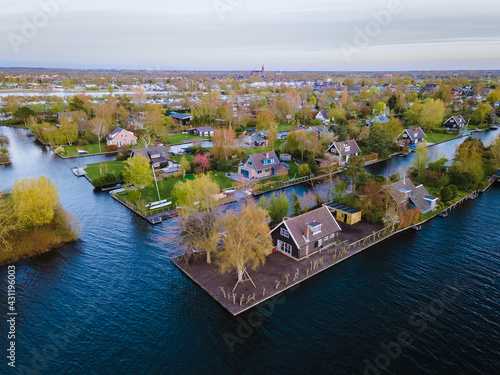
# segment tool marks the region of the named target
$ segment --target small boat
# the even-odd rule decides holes
[[[493,130],[499,129],[499,126],[497,125],[491,125],[490,129]]]
[[[462,137],[466,137],[471,135],[473,133],[469,131],[465,131],[462,133]]]

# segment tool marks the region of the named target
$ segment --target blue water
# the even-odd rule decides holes
[[[0,356],[0,373],[45,374],[362,374],[367,366],[388,366],[387,370],[367,370],[369,374],[464,374],[497,374],[500,363],[498,351],[499,329],[500,232],[499,228],[500,184],[495,185],[474,201],[466,202],[444,219],[438,218],[425,225],[420,232],[407,231],[371,248],[285,293],[263,313],[258,308],[235,319],[175,268],[169,261],[177,250],[175,219],[153,227],[110,198],[107,193],[95,193],[86,179],[74,177],[69,168],[76,160],[62,160],[37,145],[20,130],[0,128],[0,133],[9,135],[13,166],[0,169],[0,188],[6,188],[16,178],[46,174],[57,184],[63,205],[79,217],[84,226],[81,240],[40,256],[16,262],[18,323],[16,370],[8,369],[5,356]],[[403,331],[410,335],[412,342],[391,359],[380,346],[396,341]],[[0,269],[0,301],[6,301],[6,266]],[[6,323],[1,323],[0,350],[6,351]],[[418,317],[419,310],[432,308],[435,313]],[[262,325],[246,331],[248,320],[258,324]],[[233,345],[227,345],[224,336],[233,338]],[[1,302],[4,318],[6,302]],[[93,162],[104,158],[92,156]],[[407,163],[406,158],[393,163]]]

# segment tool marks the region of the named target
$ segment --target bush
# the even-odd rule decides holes
[[[116,158],[117,161],[123,161],[128,159],[129,157],[129,155],[117,155]]]
[[[385,176],[384,176],[380,174],[379,174],[375,176],[375,181],[378,182],[382,183],[386,181],[386,180]]]
[[[302,176],[307,176],[311,174],[311,170],[308,164],[306,163],[301,165],[300,165],[298,169],[299,176],[304,177]]]
[[[457,194],[457,187],[455,185],[451,184],[452,185],[448,185],[448,187],[450,190],[452,194],[452,198],[454,198]]]
[[[454,185],[460,190],[468,191],[472,185],[473,177],[469,172],[460,172],[452,170],[449,172],[450,182]]]
[[[400,180],[400,175],[397,173],[395,173],[390,176],[390,181],[392,182],[396,182]]]
[[[443,188],[440,193],[442,201],[445,202],[450,201],[452,198],[452,193],[449,187],[447,186]]]
[[[113,173],[108,173],[106,174],[101,176],[93,180],[92,181],[93,186],[96,187],[102,187],[114,184],[118,182],[118,180],[115,174]]]
[[[104,151],[107,152],[109,152],[118,151],[118,146],[114,145],[105,145],[104,147]]]

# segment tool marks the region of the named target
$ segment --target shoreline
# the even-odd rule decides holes
[[[473,191],[456,203],[437,212],[432,216],[402,229],[391,231],[390,227],[383,228],[378,234],[374,233],[348,244],[346,241],[311,255],[307,258],[300,260],[293,259],[291,264],[281,270],[293,278],[293,271],[297,268],[296,280],[288,284],[288,277],[275,280],[277,287],[265,289],[245,288],[245,284],[238,284],[239,291],[235,300],[234,293],[226,293],[225,287],[231,283],[235,284],[236,280],[234,273],[229,276],[220,274],[210,275],[211,279],[216,279],[222,285],[214,289],[210,282],[202,280],[206,276],[202,272],[215,269],[214,263],[206,264],[203,259],[192,264],[183,261],[186,254],[174,257],[170,261],[195,284],[203,290],[222,307],[234,316],[254,308],[277,296],[283,292],[294,287],[298,287],[301,283],[315,276],[345,260],[365,250],[409,229],[420,230],[422,225],[434,219],[444,212],[452,209],[466,201],[476,199],[479,193],[483,193],[498,180],[492,179],[489,185],[482,190]],[[278,263],[290,263],[284,254],[278,252],[269,254],[265,264],[250,273],[251,277],[258,278],[267,265],[271,264],[268,268],[272,269]],[[309,262],[311,272],[307,271],[305,277],[298,277],[300,267],[302,271],[307,268]],[[269,279],[264,271],[264,276],[269,286],[269,280],[279,276],[271,272]],[[195,253],[194,257],[199,257],[203,258],[205,253]],[[241,301],[245,302],[245,294],[247,301],[243,305]],[[261,299],[255,296],[260,293]],[[195,268],[204,268],[201,271]],[[282,259],[275,259],[282,256]],[[327,260],[330,255],[331,260]],[[265,291],[269,291],[266,296]]]

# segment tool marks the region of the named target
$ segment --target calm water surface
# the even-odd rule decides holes
[[[260,321],[257,315],[243,314],[240,319],[232,317],[169,263],[178,246],[175,240],[176,219],[153,227],[110,198],[107,193],[95,193],[86,179],[74,177],[68,166],[77,164],[75,160],[62,160],[27,138],[24,131],[1,127],[0,132],[11,139],[12,168],[0,168],[0,188],[7,188],[17,177],[48,175],[58,187],[62,203],[81,219],[83,226],[82,240],[46,254],[16,262],[18,323],[17,367],[15,372],[7,367],[5,355],[0,360],[0,373],[43,374],[349,374],[377,373],[367,369],[367,361],[389,367],[380,374],[497,374],[500,363],[498,350],[499,334],[500,222],[500,185],[494,186],[476,200],[464,204],[445,219],[438,218],[425,225],[421,232],[407,231],[344,262],[281,296],[261,325],[250,332],[243,329],[242,321]],[[396,341],[401,332],[407,332],[413,341],[394,358],[386,357],[381,345]],[[369,167],[372,173],[390,173],[409,164],[409,158],[397,158],[387,164]],[[451,156],[460,140],[433,147],[433,153]],[[6,266],[0,269],[0,301],[6,301]],[[223,334],[238,336],[238,327],[243,337],[229,349]],[[6,349],[6,323],[1,323],[1,351]],[[488,132],[478,136],[487,141],[494,139],[499,133]],[[79,160],[88,163],[107,159],[97,156]],[[420,317],[416,315],[420,310],[436,312]],[[6,303],[1,302],[4,317]]]

